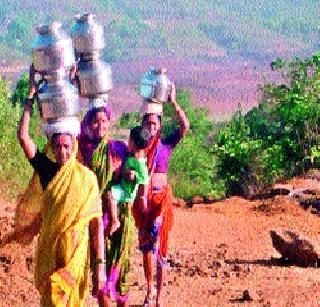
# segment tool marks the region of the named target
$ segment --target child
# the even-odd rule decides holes
[[[111,236],[120,226],[120,222],[117,212],[117,205],[121,203],[132,203],[138,193],[144,212],[147,207],[147,197],[149,178],[144,151],[148,143],[148,137],[142,127],[138,126],[130,130],[130,132],[128,148],[130,153],[125,163],[124,168],[123,175],[119,184],[112,186],[110,191],[108,194],[108,207],[111,217],[111,224],[109,232]]]

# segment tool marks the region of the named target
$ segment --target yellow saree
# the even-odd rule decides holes
[[[26,216],[25,222],[18,224],[17,231],[20,236],[19,242],[28,241],[27,230],[36,233],[36,224],[40,225],[40,234],[37,247],[35,266],[35,284],[41,295],[41,306],[83,306],[88,292],[89,257],[89,221],[93,218],[102,216],[101,203],[97,180],[94,173],[77,161],[74,153],[70,159],[58,172],[49,184],[43,193],[40,186],[38,176],[34,176],[24,196],[19,202],[20,216]],[[36,188],[33,195],[30,187]]]

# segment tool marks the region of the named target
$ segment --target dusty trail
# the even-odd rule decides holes
[[[254,306],[320,306],[320,268],[301,268],[293,266],[284,266],[277,260],[279,256],[272,247],[269,234],[270,230],[290,229],[306,236],[315,241],[319,241],[320,229],[319,216],[304,210],[297,203],[287,196],[276,196],[267,200],[249,201],[236,197],[210,205],[197,205],[191,209],[183,208],[175,208],[175,223],[171,235],[171,245],[169,259],[170,265],[166,290],[168,306],[230,306],[242,303]],[[15,244],[0,250],[0,306],[38,306],[38,295],[32,284],[33,252],[34,244],[23,248]],[[142,305],[144,285],[141,256],[136,249],[132,261],[132,289],[131,302],[133,306]],[[12,218],[13,204],[2,202],[0,212],[0,236],[9,231]],[[296,180],[289,183],[298,187],[306,181]],[[88,301],[88,306],[97,306],[91,297]],[[314,188],[320,189],[319,183],[312,182]]]

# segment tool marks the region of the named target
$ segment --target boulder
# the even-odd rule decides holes
[[[316,266],[320,258],[319,252],[316,247],[314,243],[311,243],[309,239],[303,238],[297,234],[291,231],[285,231],[282,235],[278,234],[274,231],[270,231],[271,238],[273,246],[281,255],[282,257],[286,259],[292,264],[298,265],[303,267]]]

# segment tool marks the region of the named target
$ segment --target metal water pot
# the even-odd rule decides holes
[[[71,35],[74,45],[76,52],[79,56],[82,54],[90,54],[98,52],[99,54],[105,46],[104,41],[104,35],[103,26],[95,20],[95,15],[91,14],[92,13],[88,13],[81,16],[79,15],[75,16],[76,23],[72,26],[71,31]]]
[[[156,82],[157,78],[157,71],[156,69],[152,69],[145,73],[141,81],[140,88],[140,95],[144,98],[148,100],[150,100],[153,98],[154,98]]]
[[[75,63],[74,51],[71,38],[61,29],[61,24],[57,22],[54,22],[50,25],[41,25],[36,28],[38,35],[32,45],[32,50],[33,62],[35,70],[43,74],[49,74],[53,71],[63,68],[68,69]]]
[[[76,88],[69,82],[67,77],[65,76],[66,72],[63,70],[61,70],[56,73],[48,77],[48,79],[44,85],[38,90],[38,95],[40,114],[43,120],[46,121],[63,117],[74,116],[78,116],[80,111],[80,106],[78,92]]]
[[[113,85],[112,82],[112,75],[111,66],[103,61],[97,60],[90,60],[88,61],[82,60],[78,63],[79,75],[79,92],[81,97],[88,98],[96,97],[102,94],[104,94],[111,90]]]
[[[171,89],[171,82],[167,76],[167,69],[152,69],[146,73],[143,77],[140,86],[140,95],[145,99],[160,103],[168,101],[168,97],[170,93]]]
[[[162,68],[157,71],[157,77],[155,89],[155,93],[154,98],[159,101],[161,102],[165,102],[168,101],[168,98],[171,91],[171,84],[172,84],[167,75],[167,70]]]

